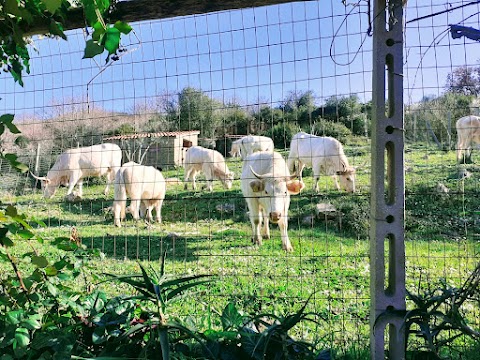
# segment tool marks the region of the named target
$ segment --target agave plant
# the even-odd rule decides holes
[[[151,307],[144,308],[140,313],[140,317],[133,322],[131,327],[118,338],[119,343],[141,334],[143,339],[146,341],[145,348],[149,353],[161,354],[160,359],[170,359],[170,353],[171,343],[169,339],[169,334],[180,334],[185,338],[196,339],[208,354],[210,351],[205,347],[203,338],[192,330],[178,322],[169,319],[167,315],[167,306],[172,302],[177,300],[186,295],[187,292],[201,285],[208,283],[210,275],[195,275],[176,278],[165,273],[165,264],[166,252],[164,252],[159,271],[155,271],[151,266],[148,270],[140,264],[141,274],[119,276],[111,274],[107,274],[113,280],[131,285],[138,293],[137,295],[122,299],[125,301],[137,300],[139,304],[150,303],[155,310],[151,311]]]

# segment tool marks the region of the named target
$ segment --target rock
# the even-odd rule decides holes
[[[441,194],[445,194],[449,193],[449,189],[442,183],[438,183],[436,187],[436,191]]]
[[[457,178],[461,180],[461,179],[468,178],[472,175],[468,170],[464,169],[460,169],[458,172]]]
[[[302,220],[303,221],[301,221],[303,225],[312,225],[314,224],[315,216],[313,215],[307,215],[309,216],[305,216]]]
[[[230,204],[226,203],[228,204],[220,204],[216,206],[216,210],[219,212],[228,213],[233,213],[235,210],[235,204]]]
[[[329,217],[332,218],[337,216],[338,212],[336,208],[332,204],[328,203],[321,203],[317,204],[315,209],[316,215],[319,218]]]

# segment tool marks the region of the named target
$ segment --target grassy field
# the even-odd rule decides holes
[[[73,225],[77,229],[84,245],[101,250],[104,256],[92,264],[98,273],[128,274],[140,271],[137,261],[155,266],[164,250],[167,249],[167,271],[174,274],[213,274],[215,278],[211,285],[187,298],[172,311],[179,316],[192,316],[200,327],[208,325],[211,312],[220,312],[228,301],[235,300],[246,312],[293,312],[313,293],[308,309],[321,315],[321,325],[316,328],[307,326],[297,329],[298,334],[318,342],[321,347],[348,351],[355,358],[361,358],[363,349],[368,345],[369,283],[369,260],[368,225],[370,188],[370,148],[365,142],[345,147],[352,166],[357,166],[357,194],[348,194],[335,190],[331,179],[324,176],[320,181],[321,193],[312,192],[311,172],[305,172],[306,189],[299,196],[293,196],[290,208],[289,235],[295,250],[292,254],[282,251],[278,228],[271,226],[272,240],[266,240],[260,248],[251,244],[251,228],[246,213],[246,205],[240,190],[240,182],[236,180],[232,189],[226,192],[217,182],[212,193],[185,191],[182,184],[168,186],[166,199],[162,211],[163,223],[150,225],[128,219],[122,228],[115,228],[108,207],[112,205],[113,193],[103,197],[103,185],[84,186],[85,197],[80,203],[63,202],[65,188],[61,188],[52,200],[44,200],[40,192],[29,189],[2,194],[3,203],[15,203],[21,211],[46,223],[48,227],[36,229],[47,240],[59,236],[69,236]],[[454,152],[441,152],[432,147],[416,145],[406,149],[406,220],[407,288],[415,292],[435,283],[442,277],[457,287],[463,282],[479,260],[480,212],[478,166],[472,165],[466,168],[471,176],[459,179]],[[311,217],[317,203],[333,203],[343,216],[327,220]],[[241,171],[241,160],[228,158],[228,165],[238,178]],[[102,283],[112,294],[131,292],[127,287]],[[183,178],[183,169],[164,171],[165,177]],[[57,251],[46,242],[40,252],[51,253]],[[449,189],[448,193],[437,190],[439,182]],[[16,250],[20,253],[29,247],[25,244]]]

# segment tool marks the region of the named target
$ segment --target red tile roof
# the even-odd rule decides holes
[[[124,140],[131,139],[148,138],[171,137],[190,135],[199,135],[200,131],[195,130],[193,131],[186,131],[164,132],[142,133],[129,134],[104,137],[103,140]]]

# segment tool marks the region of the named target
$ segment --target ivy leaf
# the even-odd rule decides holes
[[[114,28],[118,29],[121,33],[125,34],[129,34],[132,30],[132,28],[129,24],[122,21],[118,21],[114,24]]]
[[[104,35],[106,30],[101,22],[98,21],[92,26],[94,30],[92,34],[92,39],[95,41],[100,42],[101,36]]]
[[[103,53],[104,49],[102,46],[92,40],[87,40],[85,50],[83,58],[92,58],[99,54]]]
[[[19,134],[20,132],[20,130],[15,126],[17,125],[13,124],[14,116],[13,114],[5,114],[0,116],[0,123],[4,124],[10,131],[11,133],[15,134]]]
[[[63,0],[42,0],[42,2],[50,13],[53,14],[60,8],[62,1]]]
[[[105,44],[104,43],[105,49],[110,53],[108,54],[113,54],[118,50],[120,41],[120,30],[114,27],[112,27],[107,29],[106,33],[106,37]]]

